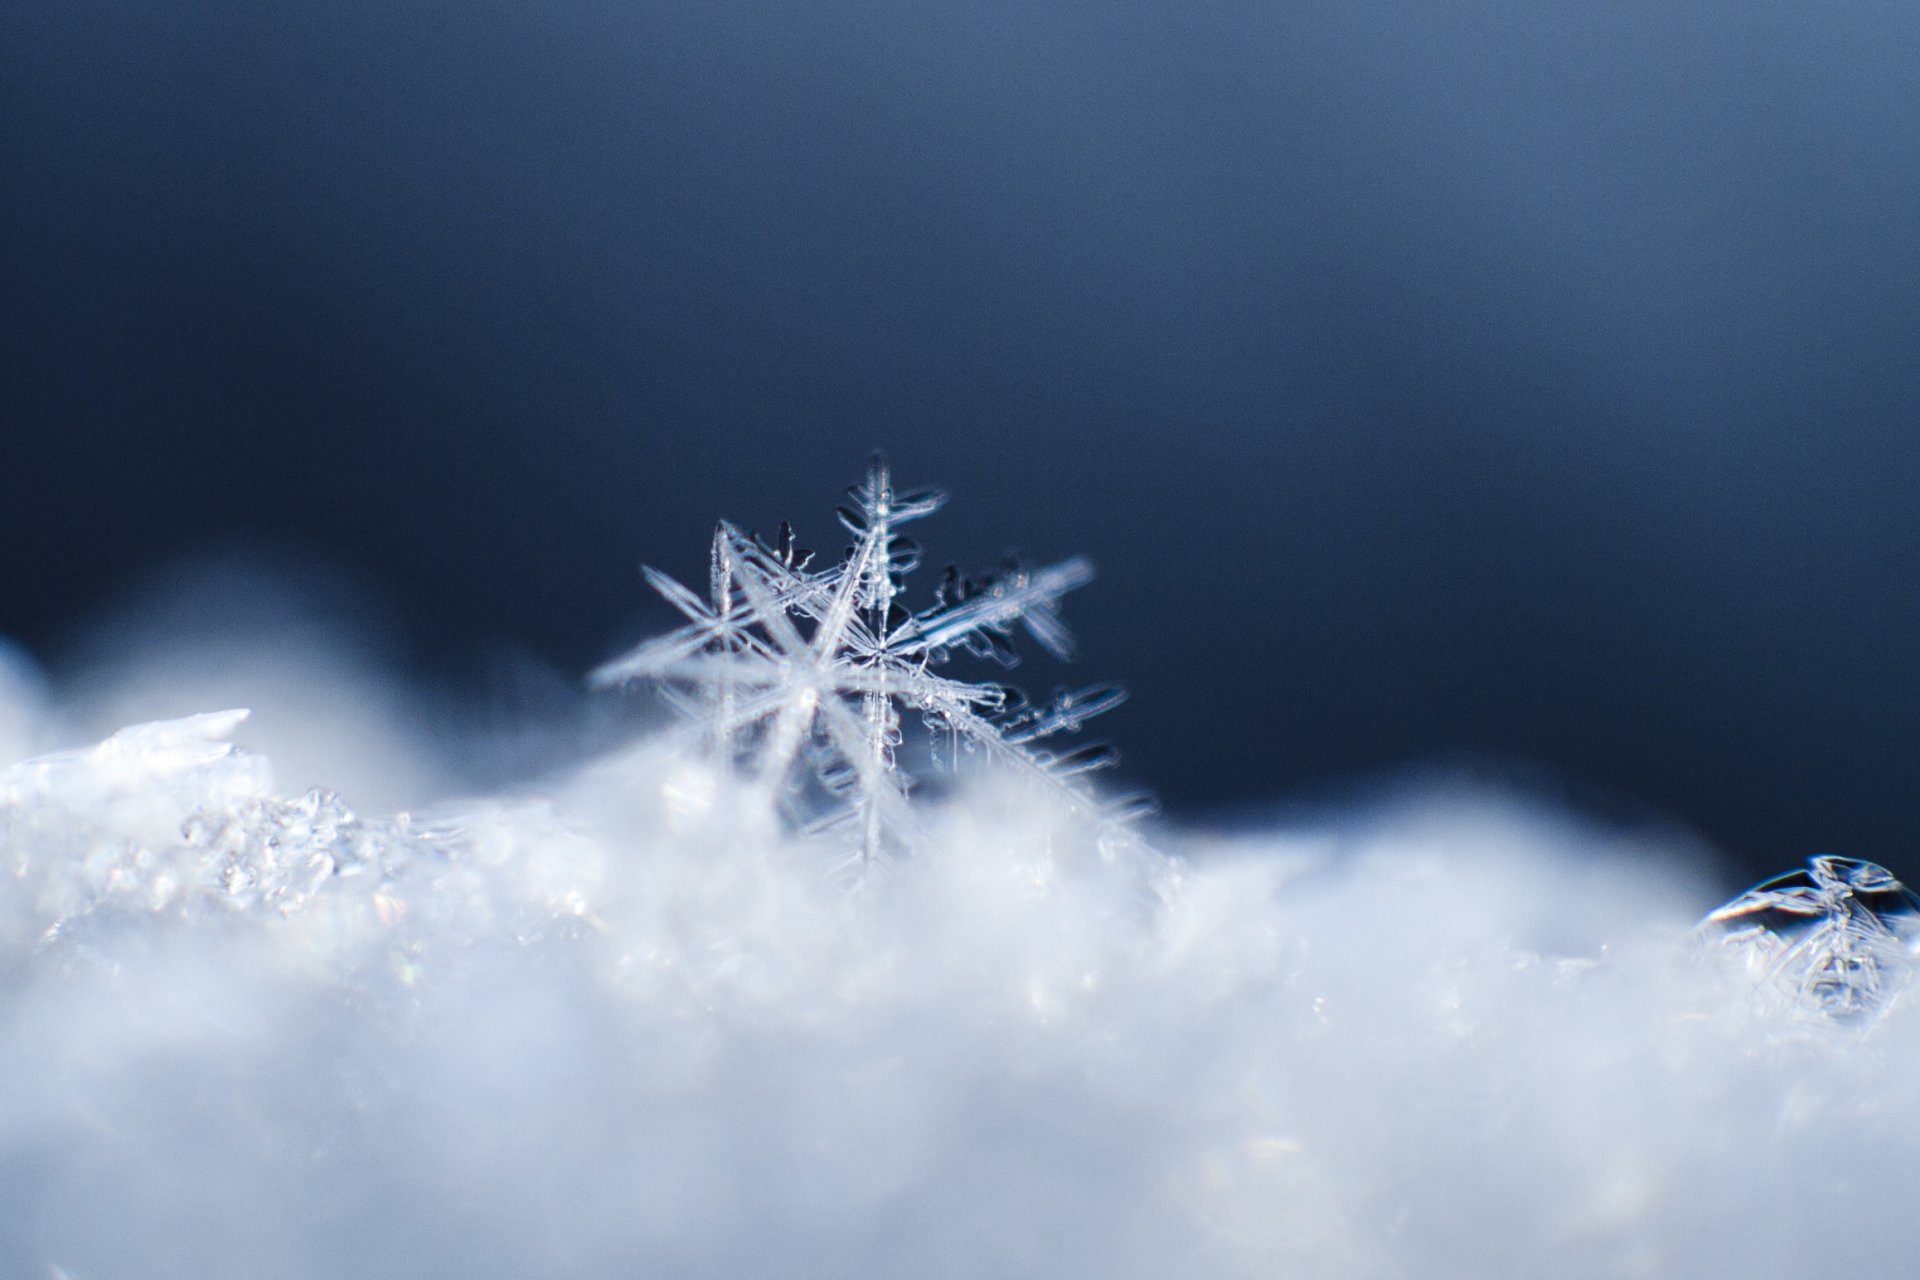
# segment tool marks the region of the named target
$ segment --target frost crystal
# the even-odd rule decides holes
[[[707,599],[649,567],[647,581],[690,621],[595,671],[591,679],[601,686],[651,680],[700,731],[719,771],[740,775],[753,793],[809,830],[839,834],[859,871],[924,840],[906,799],[914,782],[900,762],[902,712],[916,712],[949,764],[973,752],[1035,780],[1105,823],[1125,821],[1147,807],[1137,797],[1101,807],[1082,787],[1081,777],[1116,758],[1104,744],[1057,752],[1044,743],[1120,703],[1125,693],[1113,684],[1060,693],[1045,706],[1031,706],[1009,686],[959,681],[932,671],[959,652],[1013,666],[1016,628],[1058,659],[1071,656],[1071,637],[1057,614],[1060,597],[1092,579],[1092,566],[1078,556],[1032,571],[1012,561],[986,579],[969,578],[949,566],[930,606],[912,613],[900,604],[904,577],[918,565],[921,551],[897,527],[937,511],[946,499],[937,489],[897,492],[878,456],[837,516],[855,540],[837,565],[819,570],[785,523],[771,544],[722,521],[714,533]]]
[[[1834,856],[1810,858],[1808,867],[1763,881],[1707,916],[1702,926],[1740,955],[1764,989],[1795,1006],[1845,1021],[1880,1014],[1912,977],[1920,945],[1920,897],[1876,863]]]

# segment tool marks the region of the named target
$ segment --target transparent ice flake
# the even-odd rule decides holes
[[[1885,868],[1869,861],[1825,855],[1810,859],[1807,867],[1764,880],[1708,915],[1702,923],[1703,932],[1739,958],[1767,995],[1792,1007],[1842,1021],[1877,1018],[1909,983],[1920,960],[1920,898]]]

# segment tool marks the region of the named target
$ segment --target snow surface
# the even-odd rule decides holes
[[[1920,1014],[1908,1000],[1865,1028],[1784,1014],[1694,940],[1693,924],[1726,893],[1686,841],[1603,830],[1505,795],[1437,791],[1357,813],[1222,837],[1160,826],[1147,846],[1104,847],[1083,818],[1016,777],[983,776],[920,809],[933,842],[854,893],[828,875],[830,859],[731,801],[728,778],[653,739],[523,788],[387,814],[309,788],[347,774],[432,775],[440,766],[381,685],[309,652],[313,688],[359,689],[311,724],[270,712],[286,662],[223,660],[227,672],[267,672],[253,719],[212,713],[73,746],[98,690],[56,692],[17,654],[0,665],[0,742],[35,759],[1,774],[0,1275],[91,1280],[233,1277],[1351,1277],[1912,1275],[1897,1227],[1920,1193]],[[311,769],[275,777],[259,747]]]

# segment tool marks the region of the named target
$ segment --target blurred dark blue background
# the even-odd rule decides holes
[[[1090,552],[1103,578],[1069,603],[1089,677],[1124,679],[1136,697],[1110,724],[1136,778],[1185,813],[1311,795],[1427,760],[1527,761],[1578,785],[1664,809],[1761,868],[1829,848],[1901,863],[1920,838],[1920,677],[1920,9],[1904,4],[1052,0],[999,2],[514,0],[9,0],[0,23],[0,627],[52,658],[75,621],[159,559],[240,539],[306,546],[372,577],[397,603],[419,667],[456,671],[485,636],[580,670],[669,619],[633,572],[640,558],[695,578],[718,514],[836,546],[830,506],[878,444],[905,480],[948,484],[956,502],[922,533],[935,560]]]

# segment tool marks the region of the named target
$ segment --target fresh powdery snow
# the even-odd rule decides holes
[[[1599,828],[1514,797],[1434,785],[1358,811],[1208,833],[1144,824],[1145,805],[1095,785],[1108,751],[1074,736],[1121,694],[1102,684],[1034,701],[974,676],[1030,645],[1066,657],[1062,599],[1092,575],[1083,559],[946,579],[920,599],[906,581],[920,555],[897,531],[940,506],[939,494],[897,492],[877,461],[840,514],[852,547],[821,565],[784,529],[769,542],[722,523],[704,595],[648,572],[686,623],[595,672],[596,683],[657,690],[680,720],[606,757],[502,793],[385,815],[273,770],[241,741],[276,730],[234,709],[144,725],[0,770],[0,966],[7,992],[0,1048],[0,1276],[96,1280],[232,1277],[1309,1277],[1912,1276],[1916,1267],[1891,1231],[1920,1199],[1920,1015],[1911,989],[1920,901],[1875,863],[1825,856],[1715,908],[1708,854],[1673,832]],[[13,660],[0,680],[0,743],[57,735],[65,705]]]

